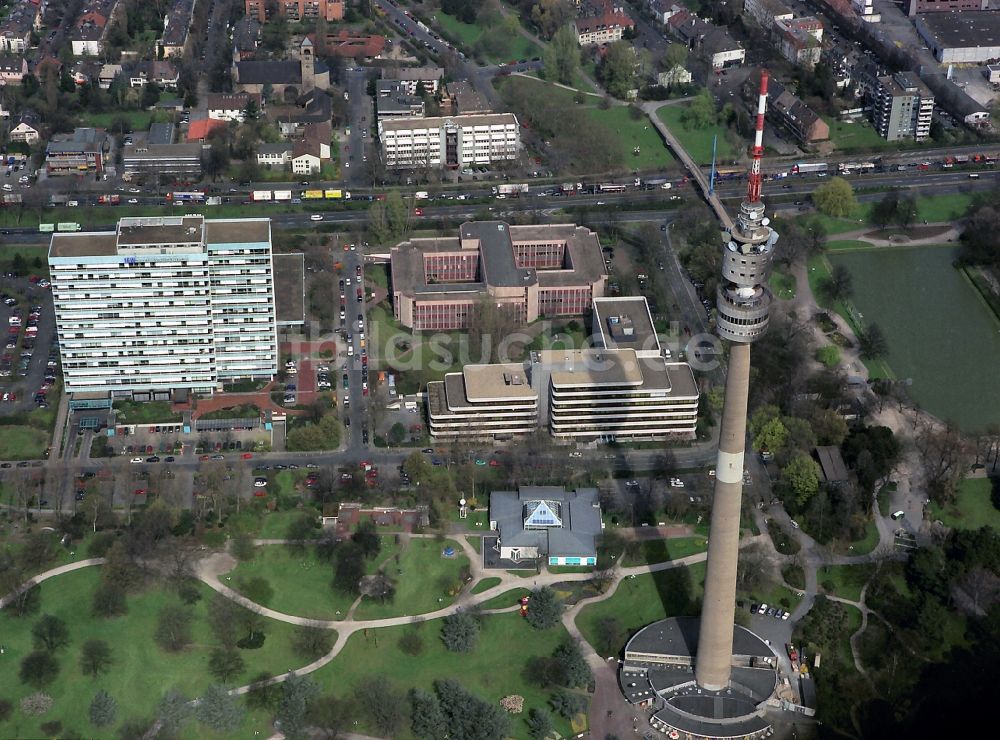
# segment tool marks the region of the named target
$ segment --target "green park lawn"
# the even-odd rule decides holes
[[[896,143],[885,140],[876,132],[868,121],[861,121],[850,123],[830,117],[824,115],[823,120],[830,126],[830,140],[838,150],[877,150],[897,147]]]
[[[395,557],[385,565],[384,571],[396,584],[396,592],[392,601],[381,604],[365,597],[355,611],[355,618],[359,620],[383,618],[424,613],[443,608],[453,603],[462,584],[459,575],[460,570],[469,565],[469,560],[457,542],[451,540],[439,541],[427,538],[412,538]],[[449,559],[442,555],[443,549],[449,546],[455,549],[455,555]],[[378,560],[386,560],[381,553]]]
[[[829,251],[838,251],[862,249],[872,249],[873,245],[868,242],[857,240],[832,240],[825,243],[824,248]]]
[[[476,535],[467,535],[466,539],[469,543],[475,550],[479,554],[481,551],[483,539],[482,536]]]
[[[488,590],[500,584],[502,579],[498,577],[486,577],[477,582],[471,590],[471,594],[478,594]]]
[[[162,422],[175,423],[182,421],[181,415],[171,412],[169,401],[134,402],[121,400],[115,401],[113,405],[120,423],[131,424],[153,424]]]
[[[257,514],[247,526],[247,531],[254,532],[260,539],[284,539],[289,527],[302,514],[302,510],[269,511],[265,509]],[[319,511],[307,509],[311,513],[315,513],[318,517]]]
[[[286,545],[269,545],[257,548],[257,553],[253,560],[240,563],[228,576],[226,583],[237,591],[241,591],[240,580],[263,576],[273,589],[274,596],[266,606],[287,614],[318,619],[335,620],[343,618],[356,597],[351,594],[345,594],[332,588],[333,565],[319,560],[311,549],[303,555],[294,555]],[[374,573],[380,563],[392,554],[395,548],[393,538],[383,537],[382,541],[383,549],[376,558],[367,562],[367,573]]]
[[[790,274],[776,267],[772,272],[769,283],[772,290],[779,299],[786,300],[792,300],[795,296],[795,278]]]
[[[502,609],[517,606],[522,597],[530,595],[531,590],[526,588],[515,588],[498,595],[480,604],[480,608],[485,609]]]
[[[874,570],[874,564],[867,563],[856,565],[834,565],[821,567],[817,573],[817,581],[821,586],[828,581],[834,586],[831,594],[853,601],[860,601],[862,587],[868,582]]]
[[[664,105],[657,109],[656,114],[671,132],[676,136],[690,156],[700,165],[710,165],[712,161],[713,137],[717,137],[716,161],[718,166],[729,163],[736,155],[727,137],[727,128],[717,124],[702,128],[692,129],[686,128],[681,120],[684,109],[684,105]]]
[[[17,618],[8,609],[0,613],[0,633],[4,647],[2,697],[16,706],[10,719],[0,723],[0,737],[50,737],[39,728],[43,722],[62,721],[61,736],[95,737],[96,730],[87,719],[89,704],[97,690],[104,689],[118,702],[118,721],[150,717],[165,691],[174,687],[189,698],[199,695],[213,680],[207,670],[209,653],[216,643],[206,619],[207,605],[215,594],[205,585],[197,584],[203,598],[190,608],[194,616],[191,646],[177,653],[166,653],[153,640],[159,609],[169,603],[181,603],[169,588],[156,584],[128,598],[128,615],[111,619],[91,617],[89,606],[101,572],[96,568],[86,568],[41,584],[41,614],[51,614],[64,620],[69,627],[70,645],[56,655],[61,670],[55,680],[43,690],[54,699],[53,708],[39,718],[25,717],[17,707],[20,699],[35,690],[18,682],[15,667],[31,650],[31,628],[38,616]],[[289,649],[293,626],[265,619],[267,637],[260,650],[241,651],[248,667],[234,682],[243,684],[259,673],[278,674],[304,662]],[[94,638],[104,639],[111,646],[114,662],[110,671],[98,678],[83,677],[78,666],[82,642]],[[267,729],[267,724],[256,724],[248,717],[237,736],[246,737]],[[197,735],[205,738],[199,727]]]
[[[707,538],[702,536],[691,536],[666,539],[658,539],[632,543],[627,550],[621,565],[625,567],[659,563],[686,557],[690,555],[707,551]]]
[[[599,645],[599,625],[604,618],[616,618],[629,637],[645,625],[668,616],[678,616],[693,615],[697,613],[697,602],[702,593],[705,569],[704,562],[688,567],[683,567],[647,574],[631,576],[621,581],[613,596],[583,608],[577,617],[576,623],[585,639],[593,646]]]
[[[30,426],[19,425],[0,426],[0,459],[8,460],[39,459],[43,457],[46,448],[50,439],[50,434],[41,429]]]
[[[519,34],[509,34],[499,29],[489,29],[476,24],[467,24],[439,10],[434,17],[437,23],[447,35],[458,39],[468,53],[484,34],[489,33],[499,35],[504,42],[502,47],[498,46],[495,53],[489,53],[485,55],[486,62],[501,63],[517,60],[534,58],[542,53],[540,47],[529,39]]]
[[[645,114],[637,119],[632,118],[628,106],[613,106],[607,109],[596,107],[588,108],[587,113],[607,130],[609,143],[613,141],[620,151],[622,163],[631,170],[661,170],[675,161],[661,137]],[[639,155],[634,154],[635,147],[639,147]]]
[[[146,131],[156,115],[164,121],[170,121],[170,114],[165,112],[160,114],[156,114],[139,110],[131,110],[127,111],[117,111],[100,113],[84,112],[79,113],[80,125],[101,128],[110,128],[119,117],[127,121],[133,132]]]
[[[384,675],[402,691],[414,687],[432,691],[434,680],[449,678],[459,680],[465,689],[493,704],[511,693],[525,697],[524,713],[511,717],[513,737],[528,738],[526,719],[531,708],[546,709],[550,693],[524,677],[531,660],[550,656],[557,645],[569,636],[561,625],[539,633],[517,614],[484,616],[477,648],[470,653],[453,653],[446,650],[439,637],[442,619],[404,626],[370,630],[352,635],[341,654],[329,664],[312,674],[324,693],[331,692],[339,696],[348,695],[363,679]],[[400,638],[409,630],[415,630],[423,642],[423,650],[416,656],[407,655],[398,646]],[[560,737],[569,737],[572,732],[569,722],[552,713]],[[407,727],[392,737],[409,739],[410,733]],[[359,731],[372,730],[363,723]]]
[[[940,519],[946,526],[964,529],[977,529],[983,526],[990,526],[1000,531],[1000,512],[992,504],[990,498],[991,485],[989,478],[978,478],[974,479],[965,479],[961,481],[954,503],[942,509],[934,503],[929,504],[931,519]]]

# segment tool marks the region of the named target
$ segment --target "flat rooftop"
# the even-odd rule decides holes
[[[486,114],[461,115],[441,117],[420,117],[389,119],[379,122],[380,129],[384,131],[422,129],[438,129],[449,124],[461,127],[476,127],[518,125],[517,119],[513,113],[490,113]]]
[[[206,220],[206,243],[210,245],[215,244],[237,244],[270,242],[270,218],[265,218],[254,219]]]
[[[1000,46],[1000,11],[964,11],[959,13],[955,12],[921,14],[917,17],[945,48],[966,47],[981,47]]]
[[[510,399],[530,399],[538,397],[538,391],[531,386],[529,376],[522,364],[516,363],[490,364],[467,365],[463,367],[462,376],[466,399],[473,403],[487,403],[493,401],[498,402]],[[453,400],[449,393],[449,401]]]
[[[642,361],[638,359],[634,350],[578,349],[580,350],[543,350],[538,353],[540,361],[551,368],[550,378],[556,386],[592,387],[629,385],[634,386],[643,386],[645,378],[641,365]],[[658,378],[650,377],[654,387],[668,388],[666,373],[661,373],[659,379],[659,384],[654,383]]]
[[[199,249],[201,245],[205,220],[201,215],[186,215],[182,216],[126,218],[120,219],[118,227],[118,248],[127,248],[168,244],[173,246],[187,244]]]
[[[290,254],[273,254],[274,279],[277,321],[278,325],[296,325],[304,323],[305,318],[304,271],[304,253],[294,253]]]
[[[658,355],[661,350],[647,302],[643,296],[619,298],[595,298],[593,303],[594,309],[593,320],[595,333],[599,333],[604,347],[608,349],[633,349],[637,351],[653,351]]]
[[[117,252],[117,232],[71,232],[69,233],[53,233],[50,243],[49,256],[56,258],[96,256],[114,256]]]

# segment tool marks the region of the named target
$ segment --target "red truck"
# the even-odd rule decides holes
[[[120,195],[116,194],[111,194],[109,195],[103,195],[99,196],[98,203],[104,205],[120,205]]]

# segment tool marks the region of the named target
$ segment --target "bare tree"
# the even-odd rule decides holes
[[[927,481],[928,490],[937,503],[942,504],[948,501],[954,496],[962,468],[969,453],[969,445],[955,426],[949,423],[942,427],[926,421],[920,421],[913,440],[920,455]]]

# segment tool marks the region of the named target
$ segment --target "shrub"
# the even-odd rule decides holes
[[[20,703],[20,708],[22,713],[29,716],[38,716],[46,713],[52,707],[53,701],[50,695],[41,692],[37,692],[23,698]]]

